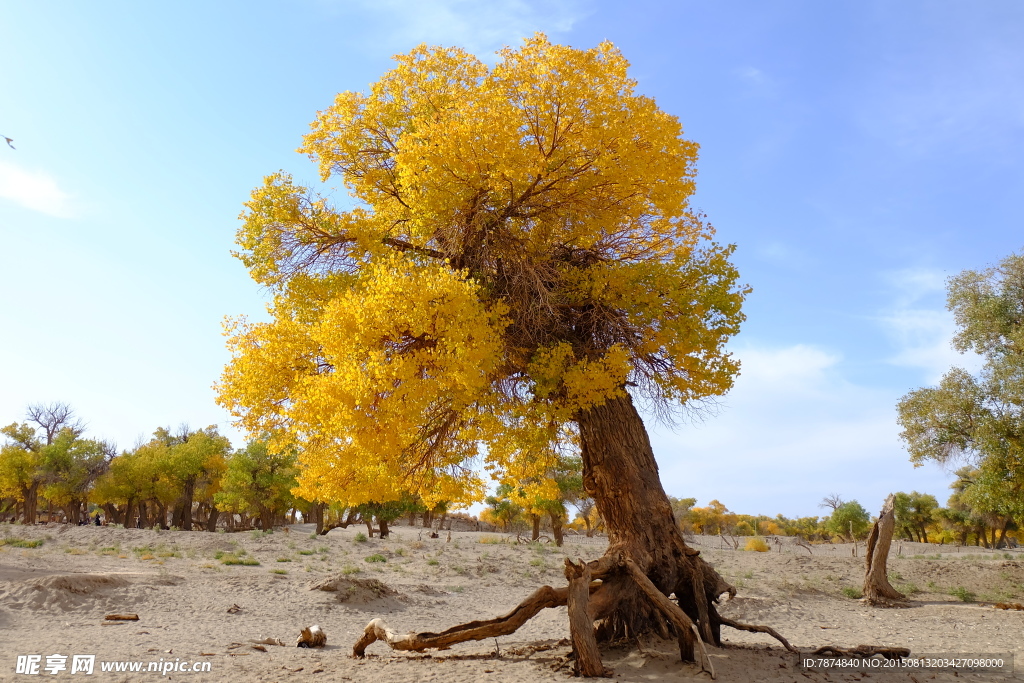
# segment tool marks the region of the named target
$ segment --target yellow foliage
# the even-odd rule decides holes
[[[765,540],[759,537],[757,537],[748,539],[744,547],[744,551],[769,552],[770,548]]]
[[[563,426],[582,411],[622,395],[628,382],[657,401],[686,401],[724,393],[739,367],[723,347],[738,328],[745,291],[735,289],[736,272],[727,259],[733,250],[708,242],[713,230],[688,208],[698,145],[683,138],[679,121],[636,93],[623,56],[609,42],[587,51],[551,44],[539,33],[517,50],[506,48],[491,69],[462,49],[418,47],[364,93],[346,92],[316,118],[301,150],[319,165],[322,179],[339,178],[360,207],[341,212],[282,173],[268,176],[245,206],[237,253],[255,279],[274,293],[270,322],[229,321],[226,328],[232,359],[217,386],[219,401],[252,436],[269,435],[271,448],[297,447],[302,469],[296,494],[308,499],[353,504],[394,500],[405,492],[421,496],[425,504],[479,500],[485,488],[470,466],[483,454],[493,479],[523,482],[522,503],[556,494],[548,477],[561,446],[572,446]]]

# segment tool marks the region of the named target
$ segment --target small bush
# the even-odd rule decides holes
[[[299,554],[305,556],[309,556],[315,554],[315,551],[311,550],[303,550],[299,551]]]
[[[279,569],[275,569],[271,570],[271,573],[278,575],[285,575],[288,573],[287,570]]]
[[[976,601],[976,594],[961,586],[960,586],[950,591],[950,595],[956,597],[963,602],[968,603]]]
[[[480,543],[494,544],[498,544],[502,542],[502,538],[499,536],[480,536]]]
[[[428,559],[427,564],[430,566],[435,566],[439,565],[439,561],[435,558],[432,558]]]
[[[378,553],[368,556],[363,559],[367,562],[372,563],[382,563],[387,562],[387,558],[383,555]]]
[[[220,560],[223,565],[259,566],[260,562],[254,558],[243,557],[244,551],[237,554],[232,554],[218,553],[219,557],[215,557]]]
[[[31,540],[16,538],[8,538],[0,540],[0,545],[8,545],[12,547],[23,548],[37,548],[43,545],[44,541],[40,539]]]
[[[353,565],[347,565],[342,568],[341,573],[344,575],[350,575],[354,574],[361,573],[362,570],[358,567]]]
[[[771,547],[761,538],[757,537],[748,539],[744,548],[745,551],[769,552]]]
[[[529,564],[536,567],[539,566],[544,566],[545,564],[543,560],[539,558],[535,558],[530,560]]]
[[[403,557],[407,554],[404,548],[399,547],[395,550],[395,554],[398,556]]]
[[[292,559],[287,557],[280,557],[276,559],[276,561],[281,563],[286,562],[292,562]]]
[[[368,541],[368,538],[365,533],[361,532],[357,532],[354,538],[354,542],[360,543],[364,543]]]
[[[841,592],[846,597],[852,599],[860,599],[863,595],[861,590],[857,588],[853,587],[844,587]]]

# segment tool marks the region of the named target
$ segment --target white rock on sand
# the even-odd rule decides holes
[[[68,677],[73,655],[96,655],[95,680],[265,681],[513,681],[525,683],[568,679],[565,608],[544,611],[513,635],[422,654],[394,652],[381,643],[371,645],[364,660],[350,658],[353,645],[370,619],[381,617],[395,630],[442,630],[459,623],[502,615],[542,584],[564,585],[563,558],[596,559],[605,549],[601,539],[572,539],[562,548],[480,542],[500,540],[497,534],[453,531],[452,540],[427,538],[419,529],[397,526],[388,540],[354,541],[363,528],[336,529],[324,537],[310,537],[310,527],[297,525],[287,534],[166,532],[98,527],[1,525],[4,539],[44,540],[37,548],[0,545],[0,630],[6,652],[0,661],[0,680],[33,680],[15,673],[18,655],[41,655],[40,672],[45,677],[46,655],[67,655]],[[943,556],[893,557],[889,564],[896,586],[916,587],[911,609],[876,609],[844,596],[841,589],[861,586],[864,562],[843,546],[761,553],[724,550],[717,539],[697,540],[706,558],[740,589],[738,598],[721,606],[724,615],[742,621],[770,625],[805,652],[828,643],[848,647],[864,644],[904,646],[919,654],[1015,653],[1024,671],[1024,612],[996,610],[984,600],[1024,601],[1024,556],[959,553],[933,546]],[[867,677],[858,672],[805,672],[771,637],[725,629],[726,647],[708,649],[720,681],[856,681]],[[610,649],[603,656],[621,682],[710,678],[695,665],[680,663],[675,643],[649,638],[636,647]],[[209,662],[210,673],[101,673],[100,662]],[[1007,674],[869,673],[867,679],[900,681],[1011,680]],[[318,623],[328,637],[322,650],[294,647],[301,629]],[[979,602],[967,603],[949,593],[959,587],[976,594]],[[105,614],[138,613],[139,621],[107,621]],[[223,561],[258,561],[259,565],[226,565]]]

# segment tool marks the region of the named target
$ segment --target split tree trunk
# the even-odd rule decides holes
[[[886,564],[895,525],[894,508],[894,495],[890,494],[885,500],[879,517],[874,524],[868,538],[866,552],[866,569],[863,590],[865,601],[873,605],[889,605],[893,602],[905,600],[906,596],[892,587],[888,580]]]

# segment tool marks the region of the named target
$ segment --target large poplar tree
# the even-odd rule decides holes
[[[247,204],[238,236],[239,255],[255,280],[273,293],[270,323],[235,320],[228,328],[233,358],[218,385],[220,400],[251,434],[271,434],[271,447],[298,447],[302,469],[299,493],[310,500],[385,501],[411,491],[426,502],[479,500],[483,487],[473,469],[486,443],[485,466],[507,481],[541,477],[555,468],[559,439],[578,443],[586,492],[595,499],[610,539],[608,553],[586,570],[604,583],[589,599],[600,637],[632,636],[650,629],[680,635],[684,657],[693,653],[687,618],[696,623],[703,640],[717,643],[722,622],[713,605],[731,587],[682,540],[635,399],[671,411],[727,392],[739,367],[723,346],[738,330],[745,290],[729,259],[733,248],[712,242],[713,230],[691,206],[698,146],[684,137],[678,120],[635,91],[624,57],[608,42],[587,51],[551,44],[539,33],[518,49],[505,48],[493,68],[456,48],[416,48],[365,93],[345,92],[317,116],[300,149],[319,165],[321,180],[341,182],[352,198],[345,210],[281,173],[269,176]],[[389,639],[391,646],[419,650],[441,641]],[[566,603],[566,589],[548,591],[540,607]],[[685,615],[651,594],[675,594]],[[447,641],[482,637],[478,623],[470,635],[446,632]]]

